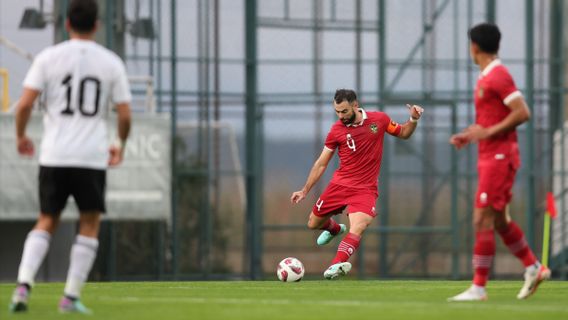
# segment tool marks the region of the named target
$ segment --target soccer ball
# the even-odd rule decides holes
[[[293,257],[289,257],[282,260],[278,265],[277,272],[277,276],[280,281],[287,282],[297,282],[301,280],[304,275],[305,270],[303,265],[301,261]]]

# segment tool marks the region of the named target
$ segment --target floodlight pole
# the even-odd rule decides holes
[[[249,274],[250,278],[255,280],[262,278],[262,263],[261,259],[262,253],[262,222],[261,218],[262,198],[261,180],[262,164],[261,143],[260,134],[262,118],[262,110],[260,110],[257,99],[257,0],[247,0],[245,7],[245,36],[246,46],[245,51],[246,63],[246,91],[245,95],[246,107],[246,128],[245,132],[246,140],[246,224],[246,246],[249,257]]]
[[[486,18],[487,22],[492,23],[496,23],[496,0],[486,0]]]
[[[171,88],[170,94],[171,106],[171,142],[171,203],[171,235],[172,257],[172,269],[173,279],[176,280],[179,272],[179,251],[178,244],[179,240],[177,203],[178,199],[178,184],[176,143],[177,131],[177,43],[176,0],[171,0],[170,24],[171,28],[170,40],[171,50],[170,64]]]
[[[565,69],[564,62],[564,13],[566,9],[563,0],[555,0],[551,2],[550,11],[551,22],[550,22],[549,79],[550,84],[549,89],[550,102],[549,125],[550,130],[549,137],[550,145],[556,148],[554,137],[557,130],[561,133],[559,141],[560,156],[559,158],[560,164],[555,169],[554,162],[554,156],[549,159],[549,167],[553,173],[552,178],[549,182],[549,190],[557,194],[564,194],[566,182],[565,178],[566,174],[565,155],[565,131],[562,124],[566,121],[564,107],[564,73]],[[551,262],[551,267],[560,269],[560,278],[565,281],[568,275],[565,266],[567,263],[567,258],[565,245],[566,241],[566,230],[565,226],[566,216],[566,201],[560,201],[560,212],[562,213],[554,224],[559,223],[563,228],[555,229],[554,238],[558,237],[556,231],[560,233],[561,250],[559,256]],[[555,182],[559,184],[559,190],[554,190]]]
[[[535,187],[534,156],[535,149],[534,142],[534,120],[527,122],[527,156],[526,154],[527,164],[527,203],[525,217],[526,215],[526,238],[529,245],[534,251],[535,247],[535,239],[533,223],[535,220],[536,209],[537,210],[535,201],[536,193]],[[534,4],[534,0],[526,0],[525,8],[526,44],[525,48],[526,60],[525,65],[526,79],[525,98],[531,114],[534,114],[534,37],[534,19],[533,14]]]
[[[379,110],[384,110],[385,107],[384,102],[387,98],[387,81],[386,74],[387,70],[386,47],[386,0],[379,0],[377,8],[378,12],[377,26],[378,32],[378,50],[379,54],[378,73],[378,92]],[[388,204],[389,195],[388,182],[389,174],[385,173],[379,180],[379,188],[381,191],[381,198],[379,199],[380,211],[380,226],[388,226],[389,203]],[[388,233],[382,232],[379,238],[379,276],[383,278],[387,277],[389,272],[388,261]],[[386,156],[382,160],[382,168],[383,172],[388,172],[389,166],[389,156],[388,143],[385,143],[383,152]]]

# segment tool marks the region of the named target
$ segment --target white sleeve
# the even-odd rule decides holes
[[[25,78],[23,82],[24,87],[40,91],[44,90],[46,83],[47,75],[44,67],[45,53],[39,53],[33,61],[31,66],[27,73]]]
[[[112,96],[111,100],[114,104],[125,103],[129,103],[131,100],[131,95],[130,88],[124,64],[120,61],[117,67],[117,71],[111,91]]]
[[[508,95],[508,96],[503,99],[503,103],[508,106],[509,106],[510,102],[511,102],[517,98],[523,96],[521,92],[518,90],[516,90]]]

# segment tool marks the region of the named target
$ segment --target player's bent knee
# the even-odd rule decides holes
[[[320,226],[319,224],[314,221],[315,220],[310,219],[307,224],[307,227],[312,230],[315,230],[319,228]]]
[[[325,223],[328,220],[318,217],[312,213],[311,213],[308,220],[307,227],[312,230],[316,230],[321,228]]]
[[[475,231],[481,231],[490,230],[494,229],[495,225],[496,212],[489,207],[484,208],[476,208],[474,212],[473,221],[473,226]]]
[[[480,220],[475,220],[473,224],[475,232],[476,231],[481,231],[490,230],[494,229],[494,221],[491,219],[478,219]]]

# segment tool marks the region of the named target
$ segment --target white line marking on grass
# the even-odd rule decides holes
[[[139,297],[127,296],[121,297],[99,296],[98,300],[127,302],[138,303],[160,303],[165,302],[204,304],[232,304],[237,305],[248,304],[279,305],[294,305],[303,304],[312,306],[319,305],[345,307],[371,307],[375,308],[380,307],[404,307],[411,311],[422,313],[421,308],[429,308],[437,303],[415,302],[372,301],[344,300],[316,300],[264,299],[223,298],[173,297],[175,298],[161,297]],[[509,311],[520,313],[539,311],[540,312],[568,312],[568,307],[547,306],[528,304],[501,304],[497,305],[484,302],[474,303],[457,303],[453,302],[440,305],[445,306],[450,309],[485,309]],[[413,310],[412,308],[419,308]]]

